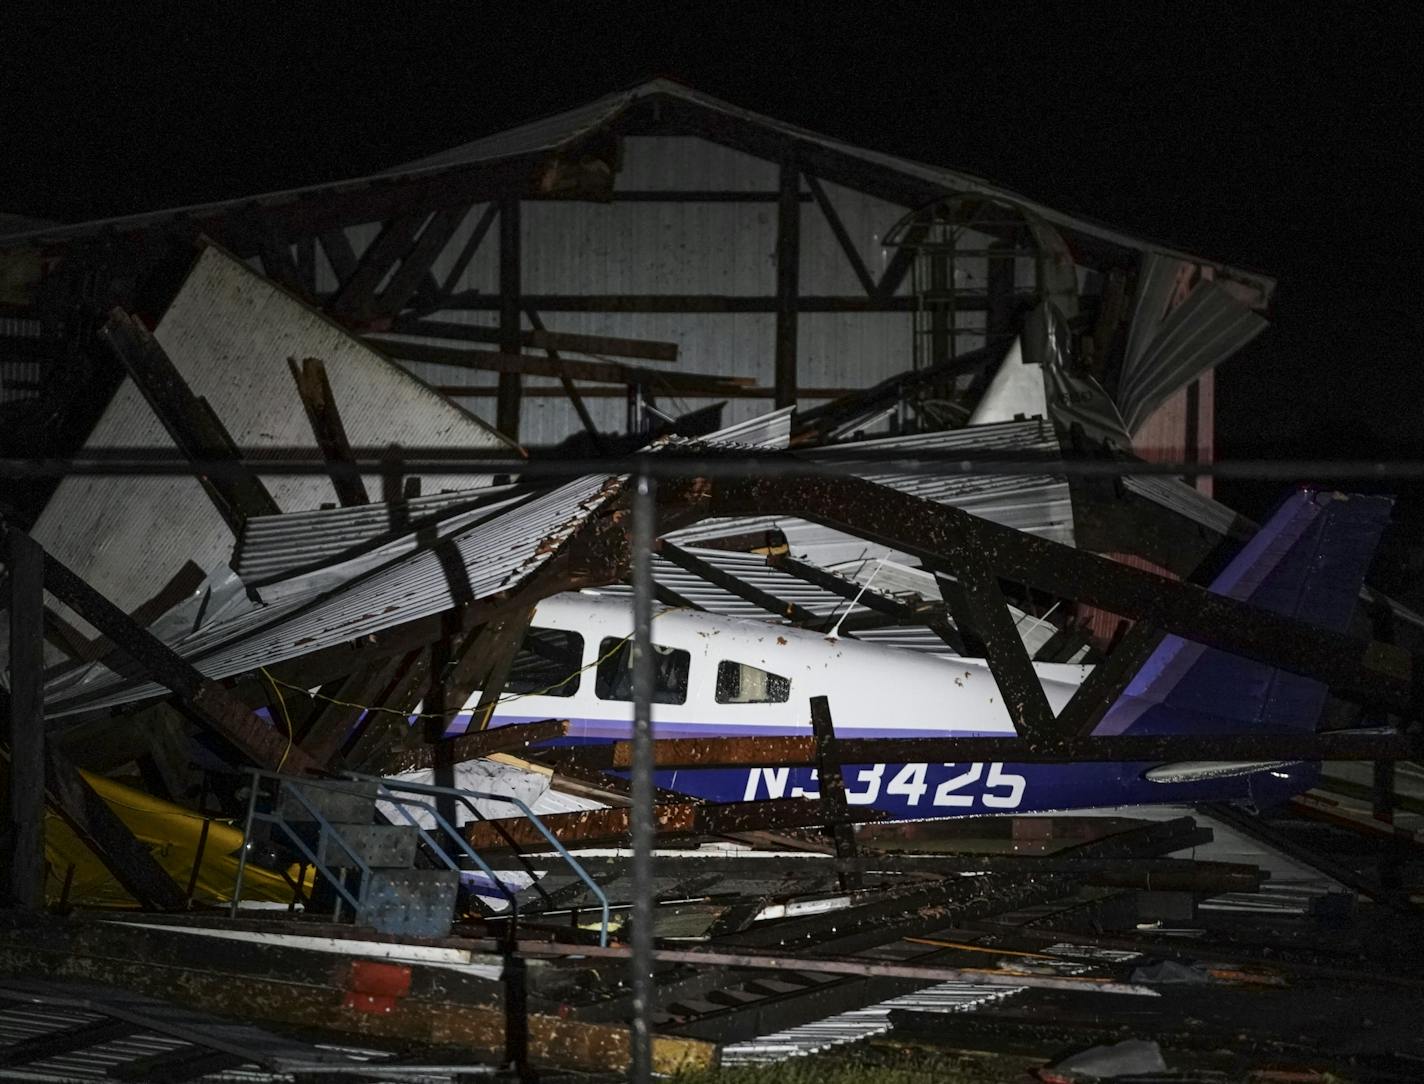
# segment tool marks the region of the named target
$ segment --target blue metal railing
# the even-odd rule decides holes
[[[447,818],[425,797],[448,797],[465,807],[476,821],[486,819],[473,802],[482,801],[512,805],[531,824],[598,901],[601,913],[600,946],[609,943],[610,907],[607,895],[525,802],[512,796],[350,773],[339,779],[300,778],[251,768],[252,782],[230,913],[234,918],[238,913],[255,824],[268,823],[284,835],[311,866],[314,876],[329,882],[338,895],[335,917],[339,917],[343,900],[355,914],[360,911],[372,878],[371,868],[303,792],[307,787],[353,794],[352,782],[374,785],[373,802],[390,802],[402,819],[414,827],[436,860],[455,872],[464,869],[438,837],[417,818],[412,809],[428,814],[434,827],[455,844],[458,853],[485,875],[509,904],[512,918],[518,922],[517,896]],[[282,795],[291,795],[319,830],[315,851],[282,811]],[[345,868],[357,868],[362,875],[354,896],[340,874],[328,864],[331,846],[339,847],[351,861]],[[263,783],[271,783],[271,810],[258,808]]]
[[[369,866],[319,810],[314,807],[302,790],[307,787],[337,791],[348,794],[356,793],[341,780],[301,779],[259,769],[249,769],[253,779],[244,829],[244,844],[240,851],[230,912],[231,917],[237,917],[252,840],[253,823],[267,823],[280,830],[313,869],[314,873],[329,882],[340,897],[334,917],[339,918],[342,899],[351,908],[353,915],[360,910],[372,873]],[[281,811],[281,799],[284,793],[295,799],[318,828],[317,846],[314,852]],[[360,886],[356,895],[352,895],[341,876],[324,862],[329,846],[334,843],[343,850],[354,868],[361,872]],[[263,781],[274,781],[271,811],[258,809],[258,803]]]
[[[398,796],[400,792],[434,796],[452,797],[470,811],[475,820],[486,820],[474,804],[474,800],[492,801],[513,806],[533,825],[576,876],[584,883],[599,902],[601,914],[600,945],[607,946],[610,920],[610,905],[605,893],[575,858],[554,835],[526,803],[513,796],[384,778],[348,772],[345,778],[365,782],[372,782],[388,796],[386,800],[396,802],[399,809],[402,804],[423,805]],[[426,805],[443,829],[451,835],[482,872],[491,878],[510,902],[512,908],[516,907],[514,897],[495,873],[471,847],[462,835],[434,810]]]

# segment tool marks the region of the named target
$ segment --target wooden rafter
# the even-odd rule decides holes
[[[323,361],[309,356],[299,363],[296,358],[289,358],[288,363],[319,449],[326,463],[334,489],[342,506],[364,505],[370,502],[362,477],[355,469],[353,453],[333,394]]]

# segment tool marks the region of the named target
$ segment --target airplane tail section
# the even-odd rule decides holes
[[[1211,591],[1328,629],[1343,631],[1351,619],[1365,575],[1389,516],[1392,500],[1307,490],[1292,494],[1210,586]],[[1151,734],[1315,729],[1328,690],[1322,682],[1169,635],[1151,656],[1097,729],[1098,734],[1130,733]]]

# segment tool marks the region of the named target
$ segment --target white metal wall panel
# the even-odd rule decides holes
[[[526,294],[679,293],[770,297],[775,285],[776,204],[772,203],[701,203],[526,201],[521,208],[522,288]],[[771,313],[606,313],[542,312],[543,324],[552,331],[677,342],[680,356],[666,367],[681,372],[750,377],[763,386],[771,383],[776,318]],[[864,388],[908,366],[911,358],[911,319],[908,313],[802,314],[799,341],[802,386]],[[776,191],[777,167],[757,158],[695,138],[629,138],[618,190]],[[801,292],[810,295],[861,295],[864,290],[817,204],[802,202]],[[826,185],[827,194],[871,273],[878,277],[891,254],[879,240],[905,209],[835,185]],[[566,399],[526,396],[520,438],[529,445],[555,444],[582,427]],[[453,288],[457,291],[477,290],[492,295],[498,290],[498,227],[494,227]],[[491,375],[411,363],[406,366],[424,379],[443,386],[491,386]],[[587,405],[601,430],[622,432],[627,414],[622,399],[590,398]],[[434,266],[442,282],[484,209],[474,208]],[[748,419],[767,409],[767,400],[731,400],[723,416],[728,424]],[[498,319],[490,310],[450,310],[436,314],[438,319],[492,327]],[[713,400],[681,397],[659,402],[669,412],[700,407]],[[489,397],[460,400],[483,419],[493,420],[494,404]],[[375,236],[374,228],[348,231],[358,252]]]
[[[286,363],[289,356],[323,358],[347,434],[354,446],[383,446],[395,439],[407,446],[496,450],[507,445],[477,420],[217,248],[205,249],[154,334],[196,395],[205,397],[241,448],[312,446],[311,430]],[[39,542],[122,608],[130,610],[159,592],[189,559],[209,571],[223,566],[231,551],[233,536],[196,481],[190,478],[131,477],[121,479],[78,477],[62,480],[32,532]],[[131,380],[125,379],[87,441],[85,447],[173,447],[164,429]],[[330,481],[323,476],[266,478],[274,499],[284,511],[310,509],[335,501]],[[490,480],[458,474],[423,477],[425,493],[486,483]]]

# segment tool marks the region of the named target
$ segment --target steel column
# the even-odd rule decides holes
[[[653,592],[653,544],[656,527],[656,482],[644,473],[636,481],[633,500],[633,540],[634,632],[632,654],[634,701],[632,795],[632,991],[631,1080],[638,1084],[652,1080],[650,1021],[653,1007],[653,866],[654,826],[653,729],[650,710],[654,683],[651,631]]]

